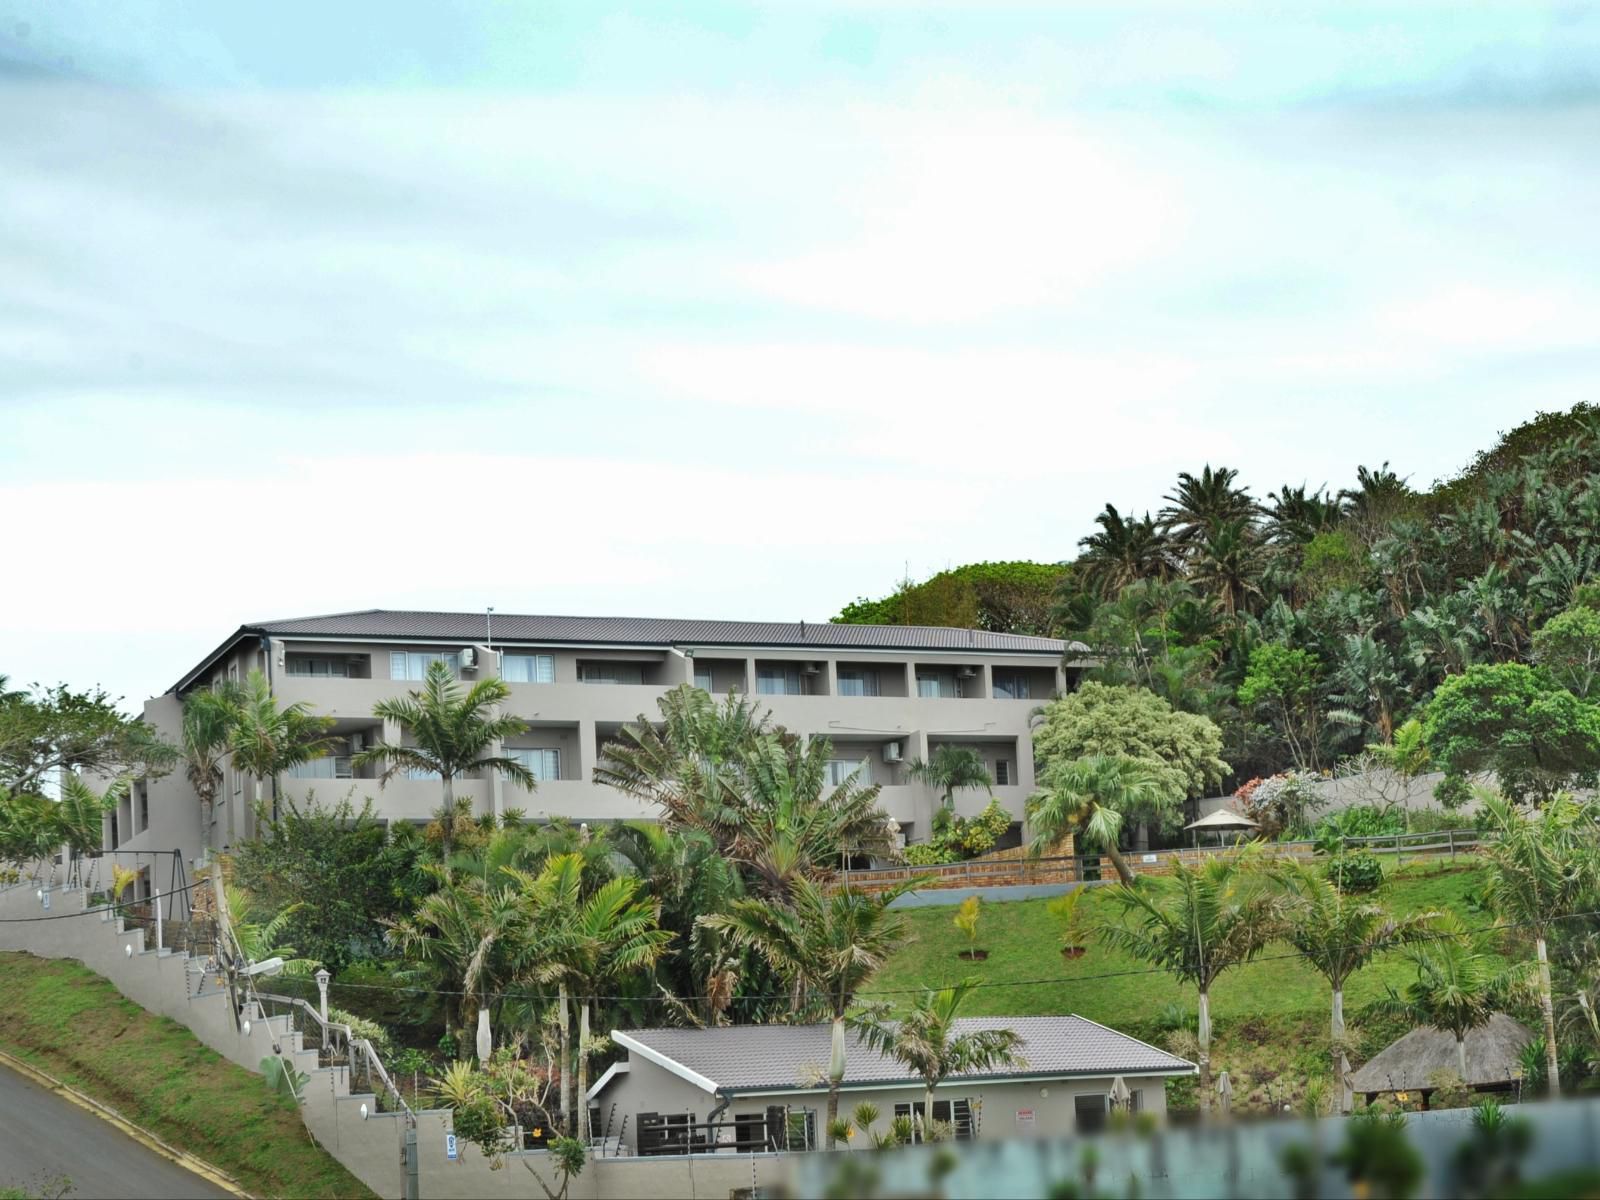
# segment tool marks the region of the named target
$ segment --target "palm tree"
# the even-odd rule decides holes
[[[1015,1031],[1005,1029],[957,1030],[959,1015],[965,1001],[981,981],[972,976],[952,987],[926,990],[903,1017],[894,1021],[891,1006],[878,1003],[849,1021],[864,1042],[915,1072],[923,1081],[925,1092],[923,1131],[925,1141],[933,1123],[935,1087],[952,1075],[986,1071],[999,1066],[1026,1067],[1026,1062],[1017,1051],[1023,1040]]]
[[[270,778],[273,782],[274,804],[278,793],[278,777],[283,771],[326,754],[332,741],[323,734],[333,724],[330,719],[312,715],[309,706],[301,701],[280,709],[263,672],[253,670],[242,689],[228,701],[230,716],[227,733],[228,747],[235,765],[254,777],[254,808],[259,810],[262,804],[262,782]]]
[[[797,878],[822,879],[832,875],[843,857],[859,855],[893,856],[895,849],[886,814],[878,807],[879,785],[863,785],[853,776],[830,788],[827,769],[833,753],[827,738],[796,739],[767,733],[756,740],[742,755],[741,824],[734,832],[728,854],[750,871],[765,890],[776,897],[786,896]]]
[[[481,679],[463,693],[446,662],[436,661],[430,664],[421,690],[411,690],[406,697],[381,701],[373,708],[373,715],[401,726],[414,740],[411,746],[380,741],[354,757],[353,765],[381,764],[384,768],[380,787],[400,771],[414,771],[437,775],[442,780],[443,808],[452,819],[444,823],[443,861],[448,862],[451,854],[453,817],[455,811],[454,780],[470,770],[495,769],[523,788],[531,790],[537,785],[532,772],[517,760],[494,752],[501,739],[524,732],[528,726],[520,718],[495,712],[494,707],[510,697],[510,685],[500,678]]]
[[[1180,545],[1186,547],[1202,539],[1229,522],[1252,520],[1259,508],[1246,488],[1234,486],[1238,473],[1236,469],[1223,467],[1212,469],[1208,463],[1198,477],[1187,472],[1179,473],[1177,489],[1163,498],[1169,503],[1159,514],[1160,527]]]
[[[104,819],[128,794],[131,786],[128,776],[120,777],[111,783],[103,794],[95,793],[75,771],[63,770],[61,775],[59,800],[55,807],[55,846],[66,845],[71,858],[76,858],[101,848],[104,835]]]
[[[623,727],[617,738],[603,746],[592,775],[595,782],[605,784],[658,808],[668,829],[700,829],[726,848],[742,822],[745,754],[762,737],[772,732],[767,716],[737,692],[718,703],[702,690],[683,684],[659,699],[661,721],[657,724],[641,713],[636,723]]]
[[[1028,822],[1031,833],[1029,852],[1035,858],[1056,845],[1067,832],[1080,829],[1088,841],[1106,851],[1123,885],[1131,886],[1135,879],[1116,843],[1126,819],[1162,820],[1175,811],[1181,800],[1163,788],[1157,779],[1136,760],[1120,756],[1096,755],[1049,765],[1039,778],[1043,789],[1028,801]]]
[[[1303,546],[1319,534],[1332,530],[1340,516],[1338,503],[1326,495],[1325,487],[1312,491],[1304,485],[1294,487],[1286,484],[1277,491],[1268,494],[1269,505],[1266,510],[1266,539],[1280,546]]]
[[[1142,519],[1124,516],[1112,505],[1108,504],[1094,519],[1101,530],[1080,539],[1082,583],[1099,590],[1102,595],[1114,597],[1125,587],[1139,580],[1169,578],[1174,570],[1168,538],[1147,512]]]
[[[463,1028],[476,1016],[479,1039],[493,1041],[489,1013],[496,998],[528,968],[531,947],[527,938],[528,912],[519,890],[511,886],[488,887],[481,879],[470,877],[449,883],[424,898],[413,915],[389,923],[389,938],[402,954],[437,971],[447,982],[448,990],[461,990],[458,1014]],[[447,1033],[453,1023],[447,1015]]]
[[[184,765],[185,774],[199,801],[200,846],[209,848],[216,795],[223,781],[223,767],[229,751],[230,735],[243,699],[242,690],[235,683],[224,683],[211,688],[198,690],[184,697],[178,751]]]
[[[1544,806],[1539,821],[1528,820],[1508,799],[1485,791],[1480,802],[1498,836],[1484,848],[1490,867],[1486,895],[1490,904],[1503,920],[1531,932],[1534,937],[1549,1086],[1559,1093],[1558,1053],[1547,938],[1558,923],[1589,908],[1600,880],[1600,865],[1593,847],[1600,807],[1559,796]]]
[[[725,933],[734,945],[755,949],[789,985],[793,1020],[800,1021],[822,1012],[832,1021],[832,1042],[828,1072],[827,1141],[831,1149],[840,1091],[846,1071],[845,1017],[859,991],[909,936],[909,924],[903,912],[890,908],[893,900],[927,882],[919,877],[870,896],[844,885],[829,892],[807,878],[796,879],[787,904],[757,899],[736,900],[725,912],[700,917],[701,926]]]
[[[1400,994],[1389,986],[1386,997],[1372,1005],[1375,1011],[1406,1017],[1417,1023],[1452,1033],[1456,1041],[1459,1075],[1467,1080],[1466,1034],[1486,1024],[1504,1002],[1520,990],[1525,971],[1524,967],[1503,968],[1488,934],[1470,930],[1456,913],[1446,912],[1433,921],[1432,937],[1409,946],[1404,953],[1417,970],[1416,979]]]
[[[232,884],[224,883],[224,898],[235,943],[248,963],[259,963],[275,957],[284,958],[283,973],[292,976],[307,976],[318,966],[317,960],[300,957],[294,947],[280,942],[280,938],[290,919],[304,904],[298,903],[290,904],[274,915],[268,916],[260,911],[258,901],[245,890]]]
[[[1374,957],[1423,935],[1437,914],[1428,911],[1395,918],[1376,904],[1361,902],[1345,895],[1321,875],[1298,863],[1288,867],[1286,879],[1293,893],[1285,914],[1287,939],[1330,984],[1332,994],[1331,1037],[1334,1083],[1344,1111],[1348,1111],[1348,1098],[1339,1065],[1346,1038],[1343,1001],[1345,984],[1349,977],[1372,962]]]
[[[1101,926],[1100,935],[1106,943],[1143,962],[1164,969],[1182,983],[1193,983],[1198,989],[1199,1090],[1202,1113],[1208,1112],[1211,1103],[1210,1022],[1210,991],[1219,975],[1250,960],[1281,934],[1283,899],[1253,853],[1230,858],[1207,857],[1197,869],[1178,861],[1166,886],[1119,884],[1111,890],[1111,899],[1122,908],[1122,920]]]
[[[560,988],[561,1022],[564,1043],[567,1037],[566,990],[576,988],[580,1005],[576,1096],[570,1100],[577,1105],[577,1138],[588,1142],[587,1061],[591,1006],[607,985],[630,973],[651,968],[664,953],[674,934],[659,927],[660,901],[642,897],[640,880],[625,876],[610,879],[586,897],[583,893],[583,855],[571,853],[552,857],[537,877],[514,869],[507,872],[518,879],[532,912],[531,927],[539,930],[535,974],[543,982],[557,982]],[[572,1111],[566,1091],[566,1064],[571,1054],[564,1044],[562,1107],[570,1123]]]
[[[1247,606],[1251,597],[1262,595],[1259,582],[1261,551],[1249,518],[1242,516],[1215,523],[1196,533],[1190,542],[1189,577],[1201,591],[1210,595],[1221,610],[1231,616]]]
[[[977,750],[946,744],[933,752],[929,760],[913,759],[906,767],[910,778],[926,783],[941,795],[942,810],[946,813],[953,811],[955,791],[982,788],[992,793],[992,783],[987,762]]]

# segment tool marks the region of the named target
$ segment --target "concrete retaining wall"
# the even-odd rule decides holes
[[[402,1154],[406,1120],[399,1114],[378,1113],[374,1096],[351,1093],[348,1067],[319,1067],[316,1050],[300,1050],[299,1034],[288,1029],[288,1017],[264,1019],[253,1013],[248,1035],[237,1025],[226,990],[194,993],[187,955],[156,949],[142,929],[127,930],[105,910],[83,911],[84,892],[49,889],[50,907],[45,911],[32,882],[0,889],[0,949],[80,962],[112,983],[120,993],[146,1010],[176,1020],[217,1053],[252,1072],[259,1073],[261,1060],[274,1055],[274,1043],[295,1054],[308,1079],[301,1110],[306,1126],[319,1143],[380,1197],[403,1196]],[[787,1156],[722,1154],[673,1159],[594,1159],[570,1186],[572,1200],[625,1199],[666,1196],[726,1200],[734,1189],[775,1186],[787,1179]],[[542,1194],[528,1167],[554,1187],[557,1177],[545,1152],[513,1153],[494,1165],[473,1147],[462,1142],[457,1161],[447,1159],[448,1110],[416,1112],[420,1194],[428,1198],[523,1197]]]

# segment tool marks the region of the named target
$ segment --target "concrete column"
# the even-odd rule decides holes
[[[913,799],[913,809],[916,828],[914,832],[918,841],[925,841],[932,834],[932,819],[939,802],[931,788],[924,784],[920,789],[922,794]],[[904,761],[908,763],[914,760],[928,761],[929,755],[929,743],[926,731],[919,729],[904,734]]]
[[[1058,663],[1055,669],[1055,692],[1057,696],[1065,695],[1067,691],[1066,674],[1065,668]]]
[[[596,722],[592,719],[580,719],[577,728],[577,744],[576,749],[578,777],[581,781],[589,782],[598,757]]]
[[[746,674],[746,685],[744,691],[747,696],[754,696],[757,692],[757,675],[756,660],[751,656],[745,660]]]
[[[824,694],[835,697],[838,693],[837,670],[837,660],[831,658],[823,661],[823,672],[820,678],[821,684],[825,690]]]
[[[983,663],[979,668],[977,676],[973,682],[979,698],[989,700],[993,698],[993,666],[989,663]]]
[[[907,698],[913,698],[917,696],[915,661],[909,661],[904,664],[904,679]]]

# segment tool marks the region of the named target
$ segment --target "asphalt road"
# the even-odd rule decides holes
[[[111,1123],[0,1065],[0,1186],[18,1187],[33,1195],[48,1181],[62,1176],[71,1181],[69,1200],[92,1198],[208,1198],[229,1196],[212,1184],[129,1137]]]

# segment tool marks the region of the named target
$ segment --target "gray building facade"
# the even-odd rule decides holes
[[[353,767],[352,756],[375,741],[403,738],[372,715],[374,704],[419,688],[429,662],[443,659],[461,681],[504,678],[512,694],[503,708],[528,724],[503,745],[539,778],[531,792],[491,772],[456,780],[454,791],[482,815],[518,808],[533,820],[560,817],[582,822],[654,818],[644,805],[590,779],[602,746],[626,724],[658,716],[658,701],[671,688],[689,683],[718,696],[743,692],[791,732],[831,739],[834,771],[882,786],[880,803],[911,841],[925,840],[939,799],[927,785],[911,780],[906,766],[948,744],[976,749],[989,764],[994,796],[1020,821],[1034,782],[1030,719],[1037,706],[1076,685],[1084,648],[1054,639],[937,627],[528,616],[371,610],[243,625],[164,694],[146,702],[144,718],[171,739],[179,732],[183,696],[218,681],[263,671],[280,703],[302,702],[333,722],[334,752],[276,781],[281,794],[299,801],[371,798],[380,818],[422,822],[442,801],[438,779],[393,777],[381,786],[375,769]],[[233,845],[253,833],[255,780],[228,766],[210,827],[200,830],[198,799],[181,771],[138,783],[106,827],[108,848],[183,851],[189,856]],[[958,793],[957,812],[970,816],[988,803],[989,792]]]

